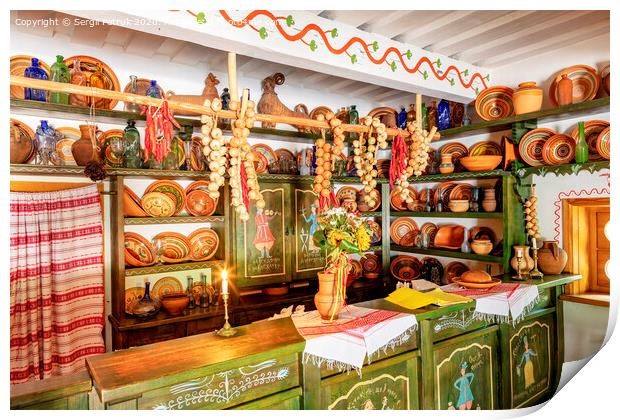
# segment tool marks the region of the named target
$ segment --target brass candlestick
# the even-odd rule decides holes
[[[222,294],[224,304],[225,318],[225,324],[221,329],[217,331],[217,335],[224,337],[229,337],[234,336],[237,332],[237,330],[231,326],[229,322],[228,309],[228,300],[229,294],[227,293]]]
[[[517,274],[516,276],[512,276],[513,279],[520,280],[524,280],[523,274],[521,268],[521,264],[524,258],[521,254],[517,254],[516,256],[517,262]]]
[[[529,275],[531,279],[542,279],[543,277],[543,273],[538,270],[537,259],[537,253],[539,248],[540,250],[540,245],[539,241],[535,238],[531,238],[532,247],[532,251],[534,263],[534,268],[530,271]]]

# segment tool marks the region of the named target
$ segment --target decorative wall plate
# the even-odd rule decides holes
[[[422,263],[415,257],[407,255],[399,255],[392,259],[390,266],[390,272],[393,278],[399,281],[409,281],[417,279],[421,275]]]
[[[554,79],[549,88],[549,98],[553,106],[558,106],[557,93],[557,88],[558,84],[561,79],[562,74],[566,74],[568,78],[573,81],[573,104],[591,100],[595,98],[599,88],[600,82],[596,69],[586,65],[575,65],[562,70],[555,75]]]
[[[472,196],[472,185],[464,183],[460,183],[455,185],[452,189],[449,194],[449,200],[471,200]]]
[[[206,168],[206,164],[204,158],[202,142],[201,138],[196,136],[192,138],[191,152],[191,156],[190,161],[192,171],[204,171]]]
[[[392,127],[392,128],[396,127],[398,119],[398,112],[396,109],[389,107],[378,107],[371,110],[368,114],[369,116],[379,118],[381,122],[385,124],[388,128]]]
[[[169,217],[175,214],[176,208],[175,200],[163,193],[157,192],[150,192],[144,194],[141,200],[141,206],[148,215],[152,217]]]
[[[125,289],[125,311],[129,313],[130,308],[132,307],[134,303],[143,298],[145,288],[141,287],[133,287],[131,288]]]
[[[55,129],[59,133],[63,136],[56,144],[56,151],[63,165],[69,165],[73,166],[77,165],[73,157],[71,148],[74,142],[80,138],[81,134],[79,130],[75,128],[71,127],[60,127]]]
[[[382,235],[382,230],[380,224],[372,220],[367,220],[366,223],[370,226],[371,232],[371,241],[370,243],[372,246],[377,245],[381,243]]]
[[[208,191],[208,188],[209,182],[205,180],[198,180],[190,183],[185,189],[185,191],[186,195],[190,193],[192,191],[198,189],[206,191]]]
[[[187,212],[193,216],[209,216],[213,214],[217,205],[217,201],[210,197],[207,191],[200,189],[195,189],[186,195],[185,206]]]
[[[436,190],[427,188],[421,190],[418,197],[418,201],[419,201],[425,204],[427,200],[427,197],[430,191],[431,197],[431,205],[434,207],[436,205],[436,201],[437,197]]]
[[[397,211],[407,211],[408,207],[407,203],[402,200],[400,196],[400,193],[393,189],[390,195],[390,204],[392,208]],[[418,200],[418,193],[416,189],[410,186],[408,188],[410,192],[409,197],[413,199],[414,201]]]
[[[312,110],[309,114],[309,118],[312,119],[317,119],[318,114],[319,115],[324,115],[328,113],[333,112],[329,107],[325,106],[318,106]]]
[[[141,207],[141,203],[140,199],[129,187],[125,186],[124,189],[124,215],[127,217],[144,217],[148,216]]]
[[[269,162],[267,158],[263,154],[259,153],[255,153],[254,155],[255,159],[254,161],[255,171],[257,174],[264,174],[268,172],[268,168]]]
[[[351,259],[349,261],[349,269],[347,281],[347,287],[351,284],[356,280],[362,277],[363,273],[363,269],[361,264],[360,261]]]
[[[201,228],[191,233],[188,238],[190,249],[189,258],[194,261],[203,261],[212,258],[215,254],[219,245],[219,238],[216,232],[209,228]]]
[[[31,66],[33,56],[25,55],[18,55],[10,57],[10,75],[20,76],[24,76],[25,70]],[[25,99],[24,91],[23,87],[16,86],[10,85],[10,95],[12,98]],[[47,75],[49,81],[50,73],[50,67],[43,61],[39,59],[40,68],[44,70]]]
[[[610,158],[610,127],[608,126],[602,131],[600,133],[596,141],[596,147],[597,151],[602,158],[609,160]]]
[[[475,109],[478,115],[483,119],[488,121],[505,118],[514,115],[514,108],[512,99],[513,89],[505,86],[495,86],[482,90],[477,96],[475,102]]]
[[[555,134],[547,139],[544,144],[542,151],[542,157],[546,165],[553,165],[568,164],[574,159],[576,146],[575,141],[573,138],[565,134]]]
[[[473,145],[469,148],[469,156],[490,155],[502,156],[502,150],[499,144],[492,141],[483,141],[477,143]]]
[[[610,125],[608,121],[600,120],[592,120],[585,122],[584,129],[587,145],[588,143],[588,155],[589,161],[598,161],[603,160],[596,147],[596,142],[600,133],[606,128]],[[571,133],[571,137],[577,142],[578,140],[578,125]]]
[[[186,193],[182,186],[176,182],[171,180],[161,180],[153,182],[146,190],[145,193],[155,192],[159,192],[174,196],[175,202],[175,209],[174,216],[180,213],[184,207],[185,202],[186,198]]]
[[[159,299],[163,296],[167,294],[181,292],[183,291],[183,286],[180,280],[175,277],[171,276],[163,277],[156,281],[152,288],[151,296]]]
[[[81,69],[88,79],[90,75],[96,71],[96,64],[100,63],[102,67],[102,72],[108,80],[108,82],[114,91],[120,92],[120,83],[114,71],[104,62],[94,57],[79,55],[65,58],[64,62],[68,67],[71,72],[74,59],[80,59],[81,63]],[[107,109],[113,109],[119,101],[115,100],[100,99],[108,104]],[[81,102],[88,103],[88,99],[81,95]]]
[[[267,166],[272,163],[278,160],[278,158],[276,154],[271,147],[265,144],[256,144],[252,146],[251,147],[251,151],[263,155],[267,160]]]
[[[340,203],[345,200],[352,200],[357,201],[357,197],[358,191],[355,187],[349,186],[345,186],[340,188],[336,194],[336,197]]]
[[[413,219],[406,217],[399,217],[392,222],[390,226],[390,236],[393,242],[400,245],[403,237],[409,232],[414,230],[419,231],[418,225]]]
[[[610,64],[608,64],[602,68],[599,73],[601,78],[601,83],[604,89],[608,96],[610,95]]]
[[[362,264],[363,272],[363,276],[369,279],[373,279],[378,278],[382,270],[381,262],[380,257],[376,255],[371,253],[366,253],[359,262]]]
[[[448,284],[451,283],[453,278],[459,277],[465,272],[470,269],[463,263],[458,261],[454,261],[447,264],[445,268],[445,273],[444,284]]]
[[[133,232],[125,232],[124,237],[124,245],[127,253],[128,252],[143,265],[151,265],[155,263],[154,254],[151,244],[145,237]]]
[[[521,139],[519,143],[519,152],[523,161],[529,165],[535,167],[544,165],[543,154],[543,148],[547,139],[556,134],[556,132],[547,128],[537,128],[526,133]]]
[[[163,249],[161,257],[162,261],[173,263],[178,263],[187,260],[190,253],[190,244],[187,237],[176,232],[162,232],[153,237],[154,240],[159,239],[163,241]]]
[[[357,211],[357,202],[351,199],[346,199],[344,200],[338,202],[340,202],[340,206],[348,212],[353,213]]]
[[[439,151],[440,154],[451,154],[453,162],[455,162],[461,157],[466,156],[470,153],[468,149],[463,143],[455,142],[447,143],[440,148]]]
[[[119,129],[112,129],[102,133],[99,138],[102,157],[104,158],[105,162],[109,166],[119,166],[122,162],[122,157],[116,156],[111,150],[110,145],[110,141],[113,139],[124,138],[124,131]]]
[[[28,125],[18,120],[11,118],[10,121],[10,163],[17,164],[26,163],[33,158],[36,150],[35,133]]]
[[[276,149],[274,153],[275,153],[279,161],[280,160],[288,160],[295,161],[296,159],[295,154],[289,150],[285,148],[279,148],[281,149]]]
[[[442,205],[444,209],[448,209],[450,198],[450,193],[457,185],[456,183],[448,181],[441,184],[435,189],[435,195],[434,199],[435,203],[438,203],[440,194],[441,192],[442,201]]]
[[[419,246],[420,238],[420,231],[416,229],[414,229],[409,231],[401,238],[399,243],[397,245],[410,247]]]

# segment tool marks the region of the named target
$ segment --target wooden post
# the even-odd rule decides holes
[[[420,94],[416,94],[416,104],[415,102],[416,110],[416,121],[419,128],[421,130],[423,129],[422,114],[422,95]]]
[[[228,54],[228,70],[229,88],[231,99],[235,101],[239,101],[237,81],[236,72],[236,53],[230,52]]]

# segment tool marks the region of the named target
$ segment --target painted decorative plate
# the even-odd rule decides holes
[[[170,293],[181,292],[183,291],[183,286],[180,280],[175,277],[171,276],[163,277],[156,281],[152,288],[151,295],[156,298],[160,298],[165,295]]]
[[[608,126],[600,133],[596,141],[596,148],[600,156],[605,159],[610,160],[610,127]]]
[[[369,207],[367,203],[362,200],[362,196],[361,191],[358,192],[357,197],[357,207],[360,212],[372,212],[377,210],[381,205],[381,195],[378,189],[374,189],[368,194],[375,200],[375,204],[373,207]]]
[[[254,162],[255,170],[256,174],[264,174],[268,172],[268,168],[269,162],[267,158],[263,154],[259,153],[255,153],[254,156]]]
[[[201,228],[191,233],[188,238],[190,249],[189,258],[194,261],[203,261],[212,258],[215,254],[219,245],[219,238],[216,232],[209,228]]]
[[[505,86],[496,86],[485,89],[478,94],[475,101],[475,109],[478,115],[483,119],[488,121],[506,118],[514,114],[514,108],[512,98],[514,90]]]
[[[10,162],[14,164],[20,164],[29,162],[34,156],[36,150],[35,133],[28,125],[18,120],[11,118],[10,121]]]
[[[267,166],[272,163],[278,160],[278,158],[276,154],[271,147],[265,144],[256,144],[252,146],[251,147],[251,151],[263,155],[267,160]]]
[[[141,200],[141,206],[148,215],[152,217],[169,217],[175,214],[176,208],[176,204],[174,199],[163,193],[157,192],[149,192],[144,194]]]
[[[435,258],[431,257],[425,257],[422,261],[421,277],[438,285],[442,285],[444,274],[444,268],[440,261]]]
[[[436,196],[437,198],[436,190],[431,188],[426,188],[422,190],[421,190],[418,197],[418,201],[420,201],[425,204],[427,200],[428,195],[430,192],[431,200],[431,204],[433,208],[436,204]]]
[[[393,189],[390,195],[390,204],[392,208],[397,211],[407,211],[408,207],[407,203],[402,200],[399,192]],[[418,200],[418,193],[416,189],[410,186],[408,188],[410,191],[409,197],[413,199],[414,201]]]
[[[345,186],[340,188],[336,194],[336,197],[340,203],[341,203],[346,200],[351,200],[356,201],[357,199],[357,195],[358,191],[355,187],[349,186]]]
[[[399,255],[392,259],[390,266],[390,273],[396,280],[405,282],[417,279],[421,275],[422,263],[415,257],[407,255]]]
[[[586,65],[575,65],[562,70],[555,75],[554,79],[549,88],[549,98],[553,106],[558,106],[557,93],[557,86],[563,74],[573,81],[573,104],[591,100],[595,98],[599,88],[600,80],[596,69]]]
[[[142,298],[144,294],[144,287],[134,287],[125,289],[125,311],[130,314],[130,309],[133,305],[136,302]]]
[[[141,263],[147,265],[151,265],[155,262],[153,249],[149,241],[139,234],[132,232],[125,232],[124,237],[124,245],[127,252]]]
[[[288,160],[295,161],[296,159],[294,153],[289,150],[285,148],[279,148],[281,149],[276,149],[274,153],[275,153],[279,161],[280,160]]]
[[[129,187],[125,186],[124,189],[124,215],[127,217],[147,217],[149,214],[145,213],[141,206],[141,200]]]
[[[596,147],[596,142],[601,132],[610,125],[608,121],[600,120],[592,120],[585,122],[584,129],[587,145],[588,143],[588,155],[589,161],[598,161],[603,160]],[[571,137],[577,142],[578,140],[578,125],[571,133]]]
[[[190,253],[190,244],[187,237],[176,232],[162,232],[153,237],[153,240],[159,239],[163,241],[163,251],[161,257],[162,261],[170,263],[178,263],[187,260]]]
[[[419,230],[418,226],[414,220],[410,218],[406,217],[399,217],[392,222],[390,228],[390,236],[393,242],[397,244],[400,244],[403,237],[409,232],[414,230],[418,231]]]
[[[372,246],[377,245],[381,243],[382,235],[382,230],[380,224],[372,220],[367,220],[366,223],[370,226],[371,232],[371,241],[370,243]]]
[[[160,192],[169,195],[173,196],[175,200],[175,209],[174,216],[180,213],[184,207],[186,195],[184,188],[176,182],[171,180],[160,180],[152,183],[145,191],[145,193],[156,192]]]
[[[601,82],[604,89],[608,96],[610,95],[610,64],[608,64],[602,68],[599,73],[601,78]]]
[[[31,66],[31,61],[33,57],[28,55],[17,55],[15,56],[11,56],[10,61],[10,74],[17,76],[24,76],[25,70]],[[10,85],[10,95],[12,98],[25,99],[24,91],[23,87],[16,86]],[[39,59],[40,67],[44,70],[47,75],[49,81],[50,73],[50,67],[43,61]]]
[[[201,138],[196,136],[192,138],[191,153],[190,163],[193,171],[204,171],[206,168],[206,164],[204,158],[202,142]]]
[[[439,203],[439,198],[441,195],[442,204],[443,208],[447,210],[450,199],[450,194],[453,189],[458,185],[453,182],[448,181],[439,185],[435,190],[435,195],[434,199],[435,203]]]
[[[185,204],[185,208],[188,213],[193,216],[208,216],[212,215],[215,210],[217,205],[217,201],[212,198],[207,191],[200,189],[190,191],[186,196]]]
[[[428,237],[429,241],[429,247],[430,247],[434,246],[434,242],[438,229],[437,225],[431,222],[426,222],[421,226],[420,230],[421,234],[422,234],[426,233]]]
[[[345,199],[341,201],[340,202],[340,206],[348,212],[353,213],[357,211],[357,202],[351,199]]]
[[[194,181],[188,185],[185,189],[186,195],[190,193],[191,191],[196,190],[201,190],[208,191],[208,188],[209,182],[205,180],[196,180],[198,181]]]
[[[571,163],[575,156],[575,140],[571,137],[565,134],[555,134],[547,139],[542,150],[542,157],[545,163],[549,165],[558,165]]]
[[[472,189],[473,187],[469,184],[463,183],[459,183],[461,184],[456,184],[449,194],[449,200],[471,200],[472,196]]]
[[[419,246],[420,239],[421,237],[420,231],[416,229],[408,231],[406,234],[405,233],[398,244],[399,245],[409,247]]]
[[[75,128],[71,127],[60,127],[55,129],[59,133],[63,136],[56,144],[56,151],[63,165],[70,165],[75,166],[77,165],[73,157],[71,148],[74,142],[80,138],[81,134],[79,130]]]
[[[463,262],[454,261],[447,264],[445,268],[445,276],[442,284],[447,284],[452,283],[452,280],[461,276],[465,272],[469,270],[469,269]]]
[[[380,257],[371,253],[366,253],[359,262],[362,264],[363,272],[363,276],[370,279],[378,278],[382,270]]]
[[[463,166],[460,162],[460,158],[468,156],[469,151],[467,147],[463,144],[458,142],[450,142],[452,143],[447,143],[439,149],[439,155],[446,154],[452,154],[452,161],[455,166],[455,172],[459,172],[463,170]]]
[[[469,156],[491,155],[502,156],[502,151],[500,145],[492,141],[483,141],[475,144],[469,148]]]
[[[354,282],[356,280],[362,277],[363,273],[363,269],[361,264],[359,260],[350,259],[349,262],[349,269],[347,281],[347,286]]]
[[[543,154],[543,148],[546,141],[552,136],[556,134],[556,132],[547,128],[537,128],[526,133],[521,139],[519,143],[519,153],[524,162],[531,166],[540,166],[544,165]]]
[[[68,67],[70,71],[73,69],[73,64],[75,59],[79,59],[81,63],[81,70],[88,79],[97,69],[97,63],[101,63],[102,71],[110,87],[110,90],[120,92],[120,83],[114,71],[104,62],[94,57],[79,55],[65,58],[64,62]],[[108,109],[113,109],[119,101],[113,100],[101,98],[96,98],[95,105],[97,108]],[[88,98],[82,95],[76,95],[79,97],[79,101],[83,103],[88,103]]]
[[[119,166],[122,162],[122,157],[116,156],[112,151],[110,147],[110,143],[112,139],[123,139],[124,135],[124,131],[119,129],[113,129],[103,132],[99,138],[100,144],[102,157],[104,158],[105,162],[108,166],[115,167]]]
[[[312,119],[317,119],[318,114],[319,115],[324,115],[324,116],[328,113],[333,113],[333,112],[329,107],[325,106],[318,106],[312,110],[309,114],[309,118]]]

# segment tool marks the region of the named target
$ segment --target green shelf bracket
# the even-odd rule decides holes
[[[522,137],[529,131],[533,129],[537,128],[538,124],[536,119],[532,120],[514,122],[512,125],[512,139],[513,143],[518,145]]]

